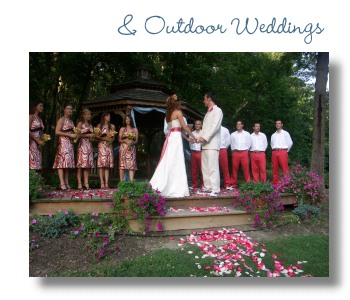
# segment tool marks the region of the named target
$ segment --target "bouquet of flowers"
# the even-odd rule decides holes
[[[94,135],[97,136],[101,136],[102,134],[101,129],[97,127],[96,126],[93,130]],[[95,141],[95,138],[91,137],[90,140],[91,141]]]
[[[74,127],[73,131],[74,131],[75,134],[79,135],[81,132],[82,131],[78,128]],[[75,138],[73,142],[76,143],[77,143],[78,139],[78,138],[79,137]]]
[[[135,134],[131,132],[128,132],[124,134],[123,137],[123,138],[127,138],[129,140],[134,140],[136,139],[136,135]],[[128,149],[131,149],[131,145],[128,145]]]
[[[107,137],[111,138],[118,133],[117,131],[109,130],[107,133]],[[110,142],[106,142],[106,144],[108,147],[111,143]]]
[[[51,140],[51,136],[48,134],[43,134],[42,137],[42,139],[41,139],[43,143],[41,146],[40,144],[41,147],[44,146],[44,145],[47,141]]]

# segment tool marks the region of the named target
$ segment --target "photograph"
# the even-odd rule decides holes
[[[101,52],[29,52],[29,241],[29,277],[329,277],[329,52]]]

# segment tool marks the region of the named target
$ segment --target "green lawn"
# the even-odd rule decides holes
[[[122,261],[118,266],[97,267],[87,272],[74,271],[69,273],[59,274],[56,276],[85,277],[187,277],[194,276],[198,277],[209,276],[217,276],[210,273],[211,272],[204,267],[209,266],[213,266],[213,258],[207,257],[203,259],[202,254],[197,246],[193,245],[187,245],[184,250],[178,249],[174,250],[166,249],[159,250],[147,255],[142,256],[132,260]],[[314,277],[329,277],[329,239],[328,235],[315,235],[301,235],[288,237],[266,242],[264,248],[268,250],[264,258],[264,262],[267,268],[273,269],[274,259],[271,257],[272,253],[276,254],[285,267],[289,265],[295,265],[300,261],[308,261],[302,264],[303,272],[299,275],[310,275]],[[266,273],[261,271],[258,273],[254,273],[254,276],[266,277]],[[246,260],[247,265],[253,266],[248,257]],[[241,276],[250,276],[243,272]],[[188,251],[194,252],[189,255]],[[226,276],[235,276],[231,274]]]

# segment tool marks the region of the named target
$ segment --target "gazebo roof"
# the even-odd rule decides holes
[[[172,94],[175,92],[165,85],[156,81],[152,80],[149,72],[147,69],[139,68],[137,72],[138,76],[137,79],[117,84],[111,87],[109,94],[93,99],[91,99],[83,103],[83,106],[92,108],[95,107],[99,107],[105,109],[110,106],[127,106],[129,105],[134,106],[155,107],[166,108],[166,100],[167,96]],[[192,119],[202,118],[204,116],[199,112],[186,103],[182,101],[182,108],[185,116]]]

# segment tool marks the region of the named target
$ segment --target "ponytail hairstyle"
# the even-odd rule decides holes
[[[179,99],[178,99],[176,94],[173,94],[167,97],[166,106],[166,121],[167,123],[170,122],[172,112],[176,110],[181,110],[181,103]]]

